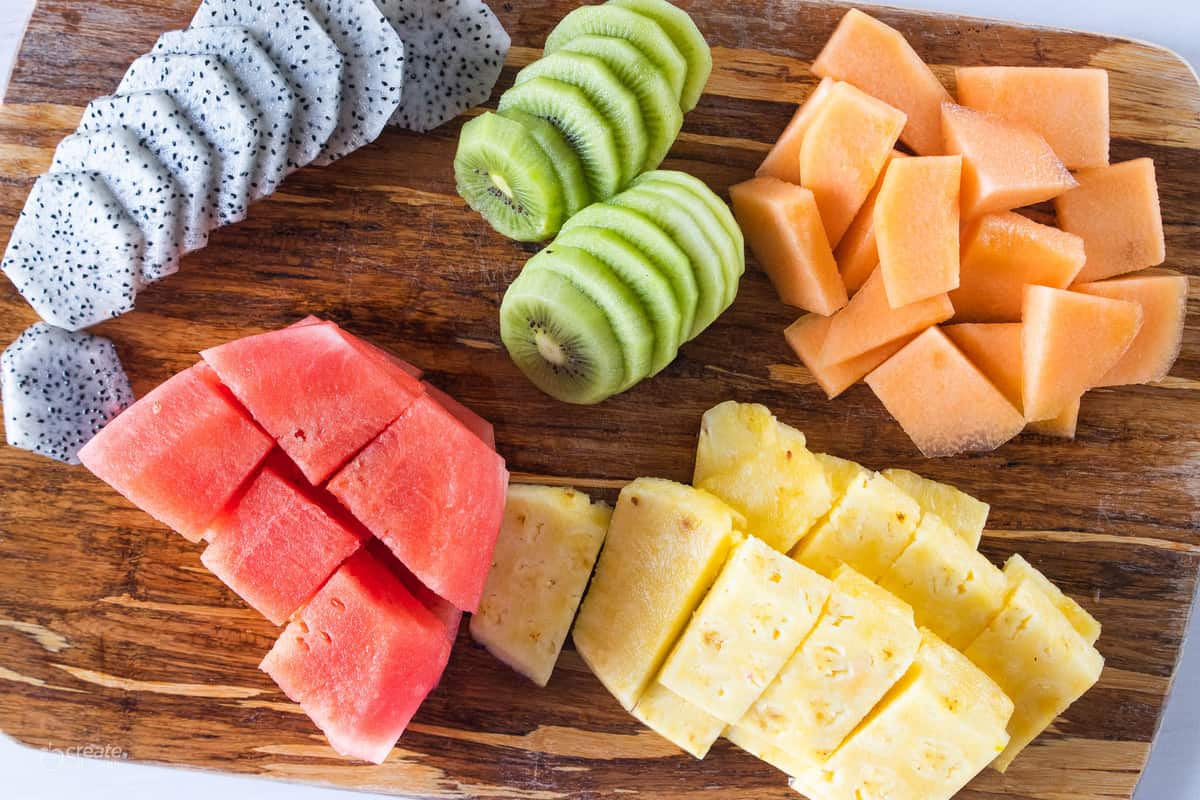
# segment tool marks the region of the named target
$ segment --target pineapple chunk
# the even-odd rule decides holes
[[[961,649],[971,643],[1003,605],[1007,594],[1007,583],[1002,572],[942,522],[938,516],[927,512],[918,527],[912,542],[880,578],[880,585],[911,605],[919,625],[927,627],[951,645]]]
[[[747,714],[726,733],[728,739],[761,758],[775,750],[784,753],[789,764],[817,764],[828,757],[910,667],[921,641],[911,607],[843,564],[834,575],[833,590],[817,625]],[[791,774],[795,771],[780,767]]]
[[[1049,597],[1038,588],[1035,582],[1027,580],[1017,583],[1002,611],[966,650],[965,654],[1007,692],[1016,705],[1008,729],[1012,740],[993,765],[998,771],[1005,771],[1017,754],[1099,679],[1104,663],[1101,654],[1080,635]]]
[[[727,401],[712,408],[703,416],[693,480],[695,485],[720,497],[746,517],[750,531],[776,549],[786,553],[828,510],[833,500],[824,470],[805,444],[804,435],[797,430],[778,422],[765,406]]]
[[[543,486],[511,485],[508,490],[505,512],[480,606],[469,622],[472,637],[502,661],[540,686],[547,685],[581,599],[609,525],[612,510],[605,503],[592,504],[588,496],[573,489]]]
[[[827,454],[814,452],[814,456],[825,471],[826,477],[830,484],[834,501],[839,501],[858,477],[869,475],[869,471],[856,462]]]
[[[700,709],[669,690],[656,680],[646,689],[631,713],[648,727],[697,759],[703,759],[715,741],[725,728],[725,723]]]
[[[923,628],[918,658],[926,672],[927,678],[942,696],[949,707],[973,728],[994,737],[1005,732],[1014,712],[1014,702],[996,682],[958,650],[936,636],[932,631]]]
[[[953,486],[928,479],[910,471],[899,469],[886,469],[882,474],[915,499],[925,513],[934,513],[973,548],[978,547],[990,510],[990,506]]]
[[[1048,597],[1055,606],[1060,610],[1075,629],[1089,644],[1094,645],[1101,633],[1101,625],[1095,618],[1074,600],[1062,592],[1057,586],[1019,554],[1013,554],[1005,564],[1004,572],[1013,586],[1027,579]]]
[[[745,524],[743,519],[720,500],[706,492],[665,480],[641,477],[626,486],[620,494],[593,580],[582,604],[572,636],[581,658],[627,711],[633,708],[723,565],[730,550],[741,537],[734,529]]]
[[[736,723],[763,692],[814,625],[832,588],[830,582],[751,536],[737,547],[664,665],[659,681],[673,692],[726,723]]]
[[[977,671],[961,656],[947,664],[942,649],[958,654],[925,631],[914,665],[828,760],[793,777],[789,785],[816,800],[950,800],[1003,749],[1008,739],[1002,724],[980,725],[981,720],[992,719],[991,709],[1006,699],[997,687],[983,683],[987,678],[948,673]],[[947,693],[947,689],[958,689],[977,684],[984,687],[982,696]]]
[[[831,576],[841,563],[846,563],[871,580],[877,580],[908,545],[912,539],[920,517],[920,508],[914,500],[880,474],[864,472],[856,478],[825,520],[803,541],[792,555],[801,563],[823,575]]]
[[[791,754],[777,746],[768,737],[762,736],[749,727],[736,726],[727,728],[724,733],[725,738],[751,755],[790,776],[802,774],[817,763]]]

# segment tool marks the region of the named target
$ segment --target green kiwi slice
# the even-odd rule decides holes
[[[517,109],[548,121],[560,131],[581,160],[591,196],[595,200],[605,200],[617,191],[621,180],[621,165],[614,133],[604,116],[578,87],[550,78],[539,77],[531,79],[504,92],[499,102],[499,109],[502,114],[510,109]]]
[[[712,70],[711,50],[692,18],[686,11],[664,0],[609,0],[609,4],[627,9],[647,17],[658,23],[678,48],[687,62],[687,75],[682,90],[680,101],[683,112],[691,111],[698,103]]]
[[[573,216],[563,224],[563,233],[577,227],[599,228],[614,232],[638,249],[642,255],[654,263],[671,284],[680,313],[679,342],[683,342],[690,338],[697,311],[699,289],[690,259],[668,234],[648,218],[633,210],[606,203],[594,203]]]
[[[625,86],[603,60],[581,53],[557,52],[541,58],[520,71],[515,80],[516,85],[541,77],[557,80],[579,88],[605,118],[613,132],[621,165],[621,186],[626,185],[642,172],[646,159],[648,136],[637,96]]]
[[[636,47],[658,67],[671,86],[674,97],[679,102],[688,74],[688,63],[683,54],[661,25],[648,17],[614,5],[592,5],[577,8],[565,16],[554,29],[545,42],[544,53],[550,54],[562,48],[568,42],[578,37],[590,35],[610,36],[625,39]]]
[[[624,380],[618,391],[625,391],[647,376],[652,363],[654,339],[653,327],[637,295],[604,262],[577,248],[552,243],[528,261],[523,271],[547,270],[558,274],[569,281],[603,311],[611,324],[624,358]]]
[[[489,112],[470,121],[462,127],[454,162],[456,187],[459,194],[501,234],[520,241],[542,241],[556,233],[565,217],[565,203],[559,179],[550,158],[530,132],[519,123]]]
[[[654,330],[654,341],[650,375],[655,375],[673,361],[682,342],[680,335],[681,312],[670,282],[642,252],[612,231],[600,228],[577,226],[559,233],[552,245],[575,247],[588,253],[606,264],[637,296]]]
[[[500,328],[501,338],[512,360],[534,385],[547,394],[561,401],[576,404],[595,404],[616,393],[624,382],[624,359],[620,345],[604,312],[568,280],[553,271],[525,269],[508,288],[500,307]]]
[[[560,51],[585,54],[602,60],[636,96],[640,106],[648,140],[646,158],[641,170],[654,170],[661,164],[673,145],[682,127],[683,115],[672,89],[660,70],[635,47],[626,40],[614,37],[589,35],[570,40]]]
[[[538,142],[549,157],[560,182],[566,206],[565,213],[567,218],[591,203],[591,198],[580,158],[557,128],[545,120],[515,108],[509,108],[501,114],[525,126]]]

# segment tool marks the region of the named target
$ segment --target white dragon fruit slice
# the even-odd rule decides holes
[[[191,22],[192,28],[235,25],[249,29],[279,68],[290,80],[299,100],[299,105],[290,148],[290,160],[298,166],[306,166],[317,157],[337,126],[341,101],[341,84],[344,62],[340,51],[301,0],[203,0]]]
[[[99,430],[133,402],[134,395],[112,342],[104,337],[83,333],[74,333],[43,323],[37,323],[25,330],[0,356],[0,382],[7,439],[10,445],[71,464],[79,464],[77,453]]]
[[[198,130],[203,134],[218,155],[217,192],[216,206],[219,222],[224,225],[238,222],[245,218],[252,191],[254,168],[261,141],[260,115],[238,88],[235,78],[215,57],[198,55],[147,54],[134,61],[119,85],[117,94],[157,90],[166,91]]]
[[[139,137],[128,128],[120,127],[91,133],[75,134],[63,139],[56,150],[50,172],[90,172],[99,174],[126,212],[141,228],[145,242],[141,276],[143,284],[149,284],[178,271],[182,238],[182,191],[170,173],[152,153],[140,144]]]
[[[79,128],[80,132],[91,133],[123,127],[132,131],[146,149],[153,153],[173,176],[183,194],[183,253],[191,253],[206,246],[209,232],[216,224],[216,213],[211,203],[216,177],[214,152],[202,134],[194,128],[168,94],[161,91],[99,97],[86,106]]]
[[[197,54],[215,56],[224,64],[238,82],[240,88],[262,117],[262,140],[256,162],[254,177],[257,199],[273,193],[284,178],[299,166],[289,163],[289,149],[298,100],[287,79],[248,29],[236,25],[165,32],[160,36],[152,52],[162,54]]]
[[[345,67],[342,78],[342,96],[339,123],[315,163],[327,165],[376,140],[400,105],[404,78],[404,43],[372,0],[308,0],[309,8],[343,54]]]
[[[68,330],[78,330],[132,310],[142,271],[143,234],[97,173],[59,173],[42,176],[35,184],[16,223],[0,267],[44,321]]]
[[[418,132],[429,131],[488,99],[500,75],[511,41],[497,17],[482,0],[374,0],[405,43],[405,81],[401,105],[391,123]]]

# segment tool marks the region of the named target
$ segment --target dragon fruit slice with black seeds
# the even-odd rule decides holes
[[[58,173],[43,176],[36,182],[17,221],[0,267],[44,321],[73,332],[132,310],[142,271],[143,234],[99,175],[93,173]]]
[[[0,380],[7,438],[10,445],[72,464],[80,464],[76,454],[99,430],[133,402],[133,392],[111,341],[103,337],[84,333],[74,333],[43,323],[37,323],[24,331],[0,356]]]

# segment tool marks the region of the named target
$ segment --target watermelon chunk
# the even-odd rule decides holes
[[[328,484],[329,491],[431,589],[464,611],[475,611],[480,600],[502,518],[508,474],[503,459],[427,394],[417,399],[402,416],[346,466]]]
[[[379,358],[366,355],[353,338],[334,325],[307,324],[246,338],[204,351],[201,355],[264,428],[271,433],[312,484],[320,484],[406,410],[423,391],[420,382],[399,370],[383,368]]]
[[[260,666],[292,700],[296,701],[342,755],[382,764],[440,676],[448,648],[444,626],[388,569],[366,551],[360,551],[345,562],[283,632]]]
[[[437,617],[443,625],[447,640],[451,648],[455,642],[462,618],[463,612],[428,587],[397,559],[387,546],[373,537],[366,545],[366,549],[381,563],[388,567],[410,593]],[[446,655],[448,660],[450,653],[448,648]]]
[[[277,625],[283,624],[307,599],[313,595],[341,563],[361,546],[363,537],[330,514],[305,489],[268,464],[251,483],[244,494],[215,519],[205,536],[211,542],[200,558],[203,564],[251,606]]]
[[[490,448],[494,450],[496,442],[493,426],[486,420],[448,394],[438,389],[427,382],[423,382],[427,393],[469,430],[473,433]]]
[[[215,372],[203,364],[198,364],[164,382],[102,429],[79,453],[80,460],[91,471],[140,508],[194,542],[199,540],[211,521],[218,515],[273,447],[272,439],[250,419],[220,382]]]

